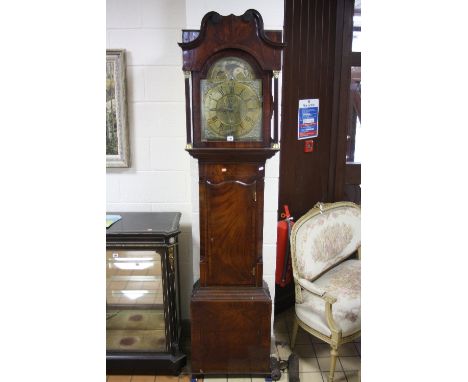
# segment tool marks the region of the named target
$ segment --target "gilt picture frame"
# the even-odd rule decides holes
[[[125,49],[108,49],[106,52],[106,167],[130,167],[130,158],[129,137],[127,117],[126,90],[126,80]]]

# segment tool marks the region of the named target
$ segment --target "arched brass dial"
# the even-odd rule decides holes
[[[207,92],[203,106],[205,110],[205,115],[207,119],[207,126],[213,134],[224,138],[230,134],[235,138],[240,138],[250,133],[259,121],[261,114],[261,101],[253,88],[247,84],[230,80],[213,87]]]
[[[261,80],[255,79],[252,69],[244,60],[233,57],[228,57],[215,63],[208,73],[208,80],[201,80],[202,116],[202,140],[216,141],[237,140],[245,141],[254,140],[261,140],[262,101],[261,96]]]

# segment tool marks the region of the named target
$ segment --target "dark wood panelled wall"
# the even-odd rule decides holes
[[[351,57],[353,0],[286,0],[285,4],[284,23],[284,39],[286,46],[284,51],[280,172],[279,200],[278,213],[284,204],[289,205],[292,215],[297,219],[309,210],[318,201],[329,202],[343,199],[345,182],[346,142],[346,129],[349,116],[349,87],[350,79],[349,66]],[[298,100],[318,98],[320,103],[319,116],[319,136],[314,139],[314,151],[308,153],[304,153],[304,141],[297,141]]]

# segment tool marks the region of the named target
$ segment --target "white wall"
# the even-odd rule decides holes
[[[107,0],[107,48],[126,49],[127,67],[127,93],[132,167],[126,169],[107,169],[107,211],[182,211],[182,232],[180,236],[180,247],[182,318],[189,318],[189,304],[192,285],[199,278],[199,215],[198,192],[198,163],[185,152],[185,116],[184,79],[182,71],[182,53],[177,44],[181,39],[181,29],[199,29],[202,17],[208,12],[213,10],[223,15],[233,14],[240,15],[250,8],[257,9],[262,15],[266,29],[283,29],[283,1],[248,1],[242,0],[228,4],[213,0]],[[264,274],[274,301],[274,279],[276,247],[276,218],[279,166],[279,154],[267,161],[265,185],[264,246],[263,248]]]
[[[185,0],[107,0],[107,48],[122,48],[126,50],[127,70],[127,94],[130,136],[131,158],[131,167],[127,169],[107,169],[107,211],[182,211],[180,243],[180,266],[181,266],[183,317],[188,317],[188,302],[193,279],[192,264],[191,237],[192,215],[190,177],[190,160],[185,151],[185,104],[184,79],[181,67],[181,51],[177,44],[180,39],[181,29],[185,28]]]

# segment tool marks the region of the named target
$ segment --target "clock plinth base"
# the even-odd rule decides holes
[[[263,287],[199,287],[198,282],[194,287],[191,300],[191,335],[192,357],[192,375],[216,375],[220,374],[270,376],[271,313],[272,304],[267,285],[264,281]]]

